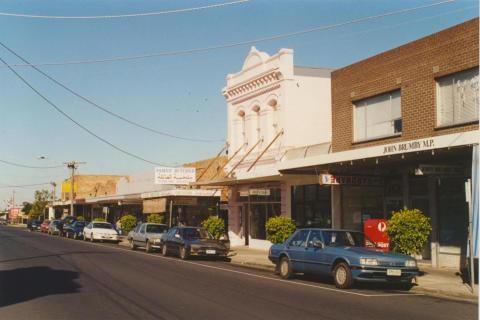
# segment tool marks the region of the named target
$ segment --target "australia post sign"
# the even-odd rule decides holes
[[[154,178],[155,184],[168,185],[186,185],[196,181],[196,169],[191,167],[155,167],[155,176]]]

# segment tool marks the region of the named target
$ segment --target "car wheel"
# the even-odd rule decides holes
[[[349,288],[353,285],[353,281],[350,268],[349,267],[346,263],[342,262],[336,265],[333,272],[334,280],[336,288],[345,289]]]
[[[90,236],[90,241],[93,242],[95,241],[93,236],[93,232]]]
[[[133,239],[131,239],[130,242],[130,247],[132,250],[136,250],[137,246],[135,245]]]
[[[164,256],[168,256],[168,249],[166,244],[163,244],[162,249],[162,255]]]
[[[190,255],[189,251],[185,246],[181,246],[179,251],[179,255],[182,260],[184,260],[188,259]]]
[[[147,249],[145,249],[147,253],[148,253],[152,252],[152,248],[151,244],[147,239],[145,247]]]
[[[284,279],[289,279],[292,277],[293,271],[291,263],[288,257],[282,257],[279,262],[278,267],[278,272],[281,278]]]

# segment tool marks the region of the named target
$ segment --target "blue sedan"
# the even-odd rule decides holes
[[[282,278],[289,279],[294,273],[317,274],[332,274],[336,286],[343,289],[351,287],[355,281],[374,282],[394,282],[405,285],[409,285],[414,277],[418,275],[418,267],[415,259],[409,256],[395,253],[388,253],[382,252],[376,248],[374,243],[366,237],[363,233],[354,231],[310,228],[297,230],[285,243],[272,245],[269,252],[269,259],[277,265],[277,271]]]

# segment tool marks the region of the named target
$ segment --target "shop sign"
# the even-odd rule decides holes
[[[342,175],[320,174],[320,184],[329,185],[369,185],[380,186],[384,184],[383,178],[379,177],[369,176],[348,176]]]
[[[198,199],[195,197],[174,197],[173,199],[173,203],[176,205],[181,205],[194,206],[198,204]]]
[[[415,175],[462,175],[465,173],[463,168],[461,166],[443,165],[419,165],[419,167],[415,169]]]
[[[147,214],[152,213],[159,213],[166,212],[166,198],[158,198],[156,199],[147,199],[143,201],[143,213]]]
[[[155,167],[155,176],[154,178],[155,184],[168,185],[187,185],[196,181],[196,168],[190,167]]]
[[[249,191],[249,195],[262,196],[270,196],[270,189],[266,188],[262,188],[258,189],[250,189]]]
[[[384,146],[383,154],[385,155],[404,152],[419,151],[426,149],[431,149],[435,147],[435,141],[432,137],[427,139],[424,139],[407,142],[402,142],[394,144]]]

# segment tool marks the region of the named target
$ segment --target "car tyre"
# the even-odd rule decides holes
[[[151,243],[147,240],[146,242],[145,249],[147,253],[151,253],[152,252],[152,248]]]
[[[163,244],[162,246],[162,250],[160,251],[162,251],[162,255],[164,256],[168,256],[168,249],[166,245],[167,244]]]
[[[278,272],[281,278],[284,279],[289,279],[292,277],[293,273],[293,269],[290,261],[288,257],[285,256],[281,258],[278,264]]]
[[[353,284],[353,280],[350,268],[349,267],[345,262],[341,262],[334,266],[333,274],[335,285],[337,288],[341,289],[345,289],[350,288]]]
[[[185,260],[187,260],[189,258],[190,254],[189,250],[184,246],[181,246],[179,250],[179,255],[180,259]]]
[[[130,239],[130,246],[131,250],[136,250],[137,247],[134,243],[133,239]]]

